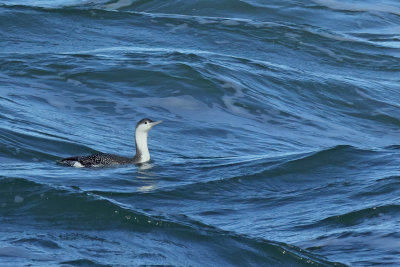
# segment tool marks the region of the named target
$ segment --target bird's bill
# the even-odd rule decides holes
[[[161,120],[159,121],[151,122],[150,124],[152,127],[156,125],[161,123],[162,121]]]

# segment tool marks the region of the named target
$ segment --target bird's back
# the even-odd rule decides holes
[[[132,158],[123,157],[111,154],[99,153],[100,154],[96,154],[87,156],[82,156],[65,158],[61,160],[57,163],[70,166],[77,167],[95,167],[108,166],[125,164],[134,163],[134,159]]]

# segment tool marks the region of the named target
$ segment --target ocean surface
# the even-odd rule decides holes
[[[0,0],[0,266],[328,266],[400,266],[400,2],[396,0],[373,1],[369,0],[222,0],[218,1],[196,0],[111,0],[95,1],[73,0]],[[149,133],[149,146],[152,160],[149,164],[87,169],[61,166],[56,163],[60,158],[102,152],[132,157],[135,152],[134,130],[137,122],[144,117],[164,121]]]

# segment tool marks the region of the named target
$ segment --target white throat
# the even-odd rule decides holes
[[[150,160],[150,155],[149,153],[147,141],[148,133],[147,131],[140,130],[136,130],[135,134],[136,150],[136,154],[138,157],[138,162],[136,163],[142,163],[146,162]]]

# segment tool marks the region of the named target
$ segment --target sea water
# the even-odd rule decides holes
[[[287,0],[283,1],[241,0],[204,1],[120,0],[86,1],[85,0],[0,1],[0,266],[127,266],[150,265],[199,266],[370,266],[376,264],[398,266],[400,262],[400,77],[400,5],[398,1]],[[144,117],[164,121],[149,133],[149,145],[152,161],[146,165],[88,169],[59,166],[55,163],[63,157],[92,154],[100,152],[131,156],[135,154],[134,127]]]

